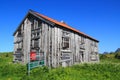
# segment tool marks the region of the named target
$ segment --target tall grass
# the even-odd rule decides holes
[[[103,61],[101,63],[91,64],[84,64],[74,65],[70,67],[66,67],[66,68],[61,67],[54,69],[49,69],[46,67],[41,67],[32,69],[29,76],[28,77],[26,65],[17,64],[13,64],[12,61],[12,53],[3,53],[5,54],[0,54],[0,80],[120,80],[120,68],[119,59],[116,64],[115,61],[117,61],[113,58],[114,61],[112,63],[112,59],[109,63],[110,58],[106,59],[108,58],[102,59]]]

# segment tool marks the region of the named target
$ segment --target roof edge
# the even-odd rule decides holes
[[[34,11],[30,9],[29,10],[25,16],[20,23],[13,34],[13,37],[17,31],[20,27],[21,25],[29,14],[30,14],[38,18],[39,18],[44,21],[50,24],[50,25],[54,25],[54,23],[50,21],[47,21],[43,18],[41,18],[34,13],[36,11]]]
[[[29,10],[26,15],[20,23],[19,25],[13,34],[13,37],[17,31],[20,27],[23,22],[29,14],[33,14],[32,15],[37,17],[43,20],[46,22],[51,24],[52,25],[54,25],[55,24],[63,27],[73,31],[88,38],[97,42],[99,42],[99,41],[91,37],[80,31],[75,29],[76,28],[71,28],[73,27],[66,25],[68,24],[62,25],[61,22],[57,21],[53,19],[43,15],[37,12],[30,9]],[[41,17],[42,17],[43,18],[41,18]],[[50,21],[50,19],[51,19],[51,20]],[[46,21],[46,20],[47,20],[48,21]],[[52,20],[53,20],[53,21],[52,22]]]
[[[60,24],[62,23],[58,21],[46,16],[41,14],[38,12],[31,10],[34,14],[38,15],[43,18],[45,18],[45,19],[54,23],[58,25],[73,31],[84,36],[97,42],[99,42],[99,41],[91,37],[80,31],[75,29],[76,28],[73,28],[70,26],[66,24]]]
[[[29,10],[27,13],[18,26],[13,34],[13,37],[17,31],[20,27],[23,22],[29,14]]]

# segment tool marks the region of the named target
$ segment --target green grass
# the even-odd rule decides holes
[[[114,63],[112,64],[117,63],[119,64],[120,63],[120,59],[115,58],[115,55],[118,53],[111,53],[107,54],[100,54],[100,62],[103,63],[112,63],[110,64]]]
[[[54,69],[48,69],[47,67],[43,67],[35,68],[31,70],[30,76],[27,75],[27,70],[26,65],[22,65],[17,63],[18,64],[13,64],[12,61],[12,53],[3,53],[1,54],[0,55],[0,80],[120,80],[120,60],[115,58],[115,54],[110,54],[100,55],[101,61],[102,62],[98,63],[92,64],[94,63],[88,64],[84,64],[74,65],[70,67],[66,67],[66,68],[61,67]]]

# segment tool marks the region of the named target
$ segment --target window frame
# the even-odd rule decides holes
[[[70,33],[66,31],[63,31],[62,34],[62,49],[65,50],[69,50],[70,48],[70,35],[69,37]]]

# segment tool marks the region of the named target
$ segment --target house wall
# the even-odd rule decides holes
[[[56,67],[61,66],[65,67],[66,66],[70,66],[74,64],[86,62],[95,62],[99,61],[98,48],[98,42],[92,40],[79,34],[72,31],[64,28],[60,26],[56,25],[51,25],[48,23],[44,22],[39,19],[35,17],[27,17],[22,24],[20,28],[21,28],[22,31],[24,36],[23,35],[22,53],[24,54],[22,60],[23,63],[28,63],[26,62],[30,61],[28,56],[31,50],[31,44],[35,44],[33,43],[32,42],[32,38],[31,36],[32,32],[31,27],[35,27],[34,20],[36,20],[38,22],[37,27],[40,21],[41,23],[42,21],[41,26],[41,32],[39,32],[40,37],[39,40],[39,48],[40,46],[39,52],[43,52],[44,53],[45,65],[51,67]],[[69,33],[69,39],[70,37],[69,44],[69,49],[67,50],[63,50],[62,47],[62,43],[63,31],[65,31]],[[16,53],[18,46],[17,42],[14,46],[14,54],[16,54]],[[18,33],[17,31],[16,34],[14,35],[15,43],[17,38]],[[66,57],[67,54],[68,59],[61,59],[65,57]],[[82,39],[84,39],[84,42],[81,42]],[[92,45],[92,44],[96,44],[97,45]],[[14,62],[15,60],[15,56],[14,57]],[[34,24],[33,25],[33,26],[30,25]],[[69,57],[70,55],[70,59]],[[93,60],[92,58],[93,56]]]

